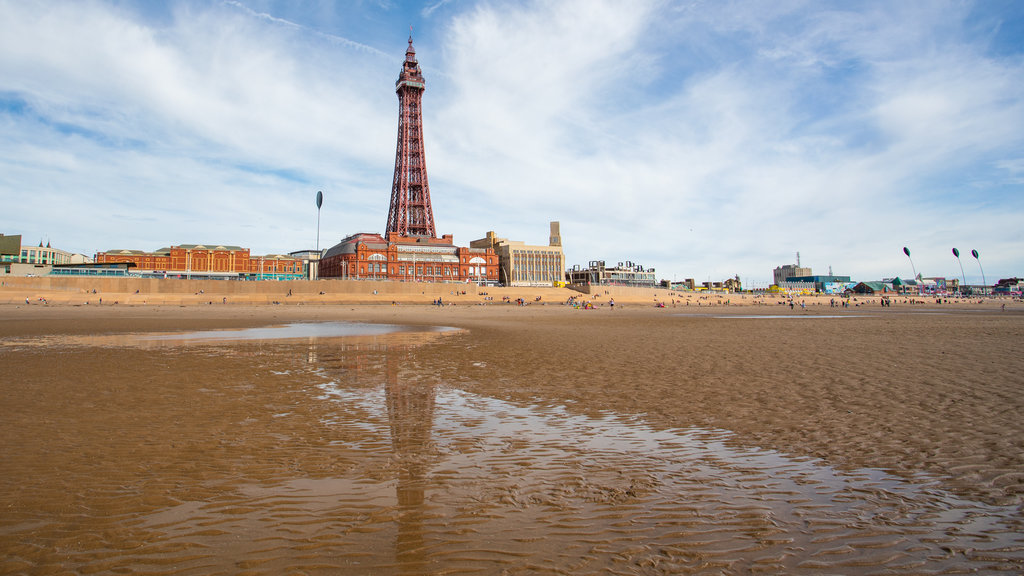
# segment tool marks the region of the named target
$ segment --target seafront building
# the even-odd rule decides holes
[[[313,249],[307,249],[289,252],[288,256],[298,259],[302,261],[306,272],[306,279],[315,280],[319,277],[318,272],[319,261],[321,256],[321,251]]]
[[[545,246],[539,245],[528,245],[521,241],[513,241],[498,237],[495,232],[489,231],[483,239],[475,240],[470,243],[471,248],[483,248],[492,250],[498,255],[499,278],[500,283],[510,286],[565,286],[565,258],[562,246],[559,222],[550,222],[549,244]]]
[[[392,233],[386,238],[374,233],[358,233],[348,236],[336,245],[326,250],[320,262],[319,275],[323,278],[441,282],[462,282],[471,281],[483,284],[493,284],[497,282],[497,257],[493,251],[455,246],[450,234],[439,238],[422,237],[418,238],[405,237]]]
[[[88,256],[69,252],[52,247],[48,241],[44,247],[41,240],[38,246],[22,246],[22,235],[0,235],[0,276],[26,276],[30,275],[41,276],[51,273],[54,266],[85,263],[89,261]]]
[[[97,253],[94,260],[98,264],[126,263],[131,265],[133,276],[161,278],[189,278],[263,280],[282,280],[303,279],[306,274],[304,261],[300,258],[277,254],[261,256],[252,256],[248,248],[228,245],[181,244],[164,248],[151,252],[124,249]]]
[[[422,95],[425,89],[425,83],[410,36],[404,62],[396,84],[396,91],[399,101],[399,116],[395,166],[389,210],[384,234],[365,232],[350,235],[324,251],[319,263],[319,278],[333,278],[443,282],[474,282],[484,284],[496,284],[499,278],[498,257],[492,248],[457,247],[451,234],[437,236],[427,174],[422,119]]]
[[[799,261],[799,254],[797,264],[788,264],[777,267],[773,270],[773,281],[776,286],[783,287],[787,282],[791,282],[790,278],[799,277],[808,277],[813,275],[811,268],[805,268],[800,266]]]
[[[850,276],[828,275],[809,275],[807,276],[796,276],[790,277],[779,287],[788,287],[790,288],[798,286],[804,288],[820,293],[831,294],[841,294],[856,284],[852,282]]]
[[[599,261],[590,261],[587,268],[583,268],[578,265],[567,271],[566,278],[570,285],[604,285],[608,286],[657,287],[655,268],[645,268],[641,265],[628,261],[624,263],[620,262],[615,267],[608,267],[604,260]]]

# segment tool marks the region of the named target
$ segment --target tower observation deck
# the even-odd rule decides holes
[[[397,233],[398,235],[436,238],[426,167],[422,124],[421,101],[425,85],[423,76],[417,60],[410,35],[404,63],[396,84],[396,90],[399,100],[399,118],[395,166],[386,231],[386,235]]]

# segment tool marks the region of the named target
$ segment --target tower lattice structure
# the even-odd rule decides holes
[[[396,84],[396,90],[399,100],[399,119],[395,167],[386,234],[397,233],[402,236],[423,236],[436,238],[436,234],[427,176],[423,136],[421,98],[426,85],[418,63],[410,36],[404,63]]]

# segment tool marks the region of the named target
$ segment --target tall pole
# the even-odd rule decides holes
[[[957,248],[952,248],[952,252],[957,259],[961,269],[963,281],[963,284],[966,285],[966,280],[962,265],[962,261],[960,260],[960,256],[959,252]],[[957,291],[962,294],[962,287]]]
[[[910,253],[909,248],[905,247],[904,246],[903,251],[910,261],[911,265],[912,265],[912,269],[914,276],[915,284],[917,277],[916,268],[913,263]]]
[[[318,191],[316,196],[317,216],[316,248],[316,254],[315,275],[313,270],[310,271],[310,279],[317,279],[314,277],[318,277],[318,269],[320,257],[319,240],[320,217],[320,213],[323,201],[323,195],[322,191]]]
[[[320,211],[322,206],[323,200],[323,195],[322,191],[318,191],[316,196],[317,216],[316,250],[319,254],[319,238],[320,216]]]
[[[980,262],[979,253],[975,248],[971,253],[974,258],[978,261],[979,267],[983,276],[983,293],[987,293],[987,283],[984,272],[983,268]]]

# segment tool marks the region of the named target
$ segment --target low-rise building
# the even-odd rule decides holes
[[[624,263],[620,261],[617,266],[607,267],[605,261],[590,261],[587,268],[581,268],[578,264],[567,272],[567,281],[574,285],[610,285],[644,287],[657,287],[655,268],[645,268],[641,265],[628,261]]]
[[[133,275],[162,278],[181,277],[187,278],[272,280],[299,279],[305,278],[305,264],[301,258],[277,254],[252,256],[249,249],[238,246],[222,245],[182,244],[159,249],[153,252],[125,249],[96,253],[95,263],[130,263],[134,265]]]
[[[848,285],[852,284],[850,276],[825,275],[809,275],[807,276],[793,276],[788,278],[785,282],[776,285],[789,290],[811,291],[821,293],[843,293]]]
[[[319,277],[326,278],[443,282],[475,282],[481,284],[498,284],[498,257],[491,248],[455,247],[452,235],[445,235],[439,238],[424,236],[403,236],[393,232],[386,238],[374,233],[357,233],[347,237],[334,246],[325,250],[319,265]]]
[[[536,245],[528,245],[521,241],[513,241],[497,237],[494,231],[489,231],[483,239],[475,240],[470,243],[470,247],[491,249],[498,255],[499,282],[507,286],[557,286],[565,284],[565,258],[561,243],[560,226],[558,222],[551,222],[548,246]]]
[[[52,247],[48,241],[45,247],[41,241],[38,246],[23,246],[21,235],[8,235],[0,234],[0,275],[19,276],[39,276],[48,275],[54,265],[80,264],[91,261],[85,256]]]
[[[308,249],[289,252],[288,256],[302,260],[306,271],[306,278],[310,280],[316,280],[319,276],[319,262],[322,255],[322,251],[313,249]]]

